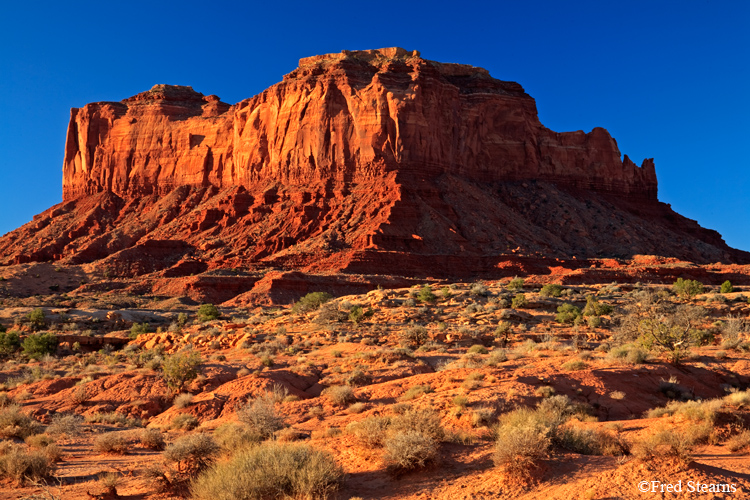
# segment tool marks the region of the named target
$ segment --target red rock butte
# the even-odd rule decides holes
[[[232,106],[183,86],[160,85],[120,102],[93,103],[71,111],[63,169],[63,202],[0,239],[0,264],[56,260],[71,264],[97,262],[120,277],[160,272],[167,276],[182,276],[217,268],[278,268],[290,270],[465,278],[495,271],[517,256],[555,258],[629,257],[639,254],[675,257],[696,262],[750,262],[750,254],[729,248],[719,234],[679,215],[658,200],[654,162],[647,158],[640,167],[620,153],[616,142],[605,129],[559,133],[546,129],[538,119],[535,101],[516,83],[497,80],[481,67],[424,60],[417,51],[389,48],[301,58],[299,67],[262,93]]]

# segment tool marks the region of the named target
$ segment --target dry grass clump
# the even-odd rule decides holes
[[[334,405],[342,406],[347,404],[356,400],[353,389],[347,385],[338,385],[329,387],[323,390],[323,394],[329,398]]]
[[[405,430],[392,433],[385,438],[384,445],[385,452],[384,459],[385,464],[389,467],[397,469],[406,470],[422,467],[427,463],[436,459],[439,443],[432,437],[419,431],[411,430]]]
[[[190,414],[184,413],[180,413],[182,414],[175,415],[172,419],[169,427],[173,429],[178,429],[191,430],[195,428],[199,425],[198,419],[194,416]]]
[[[648,352],[641,348],[632,344],[627,344],[625,345],[613,347],[608,353],[608,358],[619,363],[636,365],[645,363],[648,357]]]
[[[398,469],[411,469],[423,466],[434,459],[437,455],[439,444],[445,437],[445,433],[442,427],[440,416],[431,409],[408,409],[394,417],[373,416],[347,425],[347,431],[366,448],[384,448],[384,462],[389,468]]]
[[[240,423],[227,423],[219,426],[213,433],[213,437],[222,450],[229,453],[232,453],[238,450],[256,445],[263,441],[263,437],[245,425]]]
[[[17,485],[22,485],[28,482],[37,482],[50,477],[54,470],[54,464],[43,450],[33,451],[26,451],[21,447],[13,444],[3,447],[0,451],[0,477],[14,481]]]
[[[15,437],[23,439],[31,435],[41,433],[43,428],[40,423],[27,414],[23,412],[20,406],[16,404],[12,404],[0,410],[0,436],[7,438],[11,437]]]
[[[131,436],[129,431],[117,431],[105,433],[97,437],[94,442],[94,451],[101,453],[113,453],[122,454],[127,451],[131,444]]]
[[[589,455],[597,455],[620,456],[625,455],[629,453],[629,445],[619,436],[603,430],[590,429],[586,429],[575,427],[565,427],[560,429],[555,437],[554,441],[562,447],[569,450],[580,454]]]
[[[214,460],[218,455],[220,450],[219,446],[213,438],[207,434],[189,434],[180,437],[167,447],[163,453],[164,458],[168,462],[175,463],[179,473],[188,475],[192,475],[206,469]]]
[[[139,437],[140,444],[149,449],[156,450],[163,450],[166,445],[162,432],[158,429],[151,428],[153,429],[144,429],[139,432]]]
[[[428,384],[423,385],[419,385],[412,387],[405,392],[399,399],[399,401],[410,401],[415,399],[424,394],[429,393],[433,391],[432,387]]]
[[[734,453],[742,451],[746,451],[750,445],[750,430],[744,430],[730,437],[726,442],[727,447]]]
[[[238,419],[253,431],[264,439],[271,437],[277,431],[285,427],[285,419],[275,410],[275,399],[273,394],[269,393],[263,395],[250,401],[237,412]]]
[[[198,477],[191,486],[191,492],[194,500],[226,500],[268,498],[323,498],[336,489],[343,473],[330,454],[302,444],[267,443],[240,452],[229,461],[217,464]]]
[[[641,438],[633,442],[632,447],[632,452],[635,457],[644,462],[650,462],[668,459],[672,459],[684,464],[687,464],[690,460],[694,443],[692,439],[684,433],[674,429],[665,429],[663,428],[650,435]]]
[[[502,415],[495,431],[495,447],[493,458],[495,465],[504,469],[509,475],[519,477],[526,477],[530,470],[546,457],[552,444],[551,435],[551,429],[539,416],[537,411],[526,408],[522,408]]]
[[[100,423],[118,426],[119,427],[142,427],[143,423],[140,419],[128,417],[120,413],[114,412],[107,413],[98,413],[85,416],[85,421],[91,423]]]
[[[179,409],[183,409],[190,405],[193,399],[193,395],[188,393],[181,393],[175,397],[173,402],[174,406]]]
[[[705,421],[712,422],[716,419],[717,412],[721,409],[723,404],[722,400],[714,399],[716,400],[698,401],[671,401],[665,407],[652,409],[647,412],[647,418],[657,418],[665,416],[680,416],[686,419],[694,421]]]
[[[65,435],[71,437],[77,436],[81,434],[84,421],[84,417],[74,414],[55,414],[51,419],[51,423],[47,428],[47,432],[54,435]]]

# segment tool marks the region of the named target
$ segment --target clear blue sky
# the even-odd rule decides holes
[[[470,2],[225,2],[134,1],[5,2],[0,23],[0,235],[16,228],[61,199],[61,170],[69,108],[104,100],[121,100],[160,83],[190,85],[203,94],[216,94],[230,104],[258,93],[295,68],[299,58],[323,53],[394,46],[420,50],[425,58],[446,62],[460,62],[486,67],[495,78],[520,82],[536,100],[542,123],[555,131],[590,130],[596,126],[606,127],[617,140],[621,150],[639,164],[646,157],[655,157],[660,198],[682,214],[720,232],[731,246],[750,251],[750,9],[750,1],[688,1],[568,2],[554,1]]]

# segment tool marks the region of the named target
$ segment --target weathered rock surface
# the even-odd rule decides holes
[[[63,202],[0,239],[0,264],[54,260],[74,264],[97,262],[114,276],[134,276],[157,273],[166,278],[231,267],[422,276],[465,277],[496,269],[510,254],[568,258],[625,257],[640,254],[671,256],[696,262],[750,262],[750,254],[729,248],[718,234],[678,215],[658,200],[654,161],[647,159],[640,168],[624,156],[606,131],[554,133],[538,121],[535,102],[517,83],[495,80],[482,68],[424,60],[418,53],[394,48],[324,55],[302,59],[298,68],[261,94],[231,106],[187,87],[161,85],[118,103],[102,102],[72,110],[63,168]]]

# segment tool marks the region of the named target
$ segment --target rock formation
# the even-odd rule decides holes
[[[640,167],[624,156],[606,130],[554,133],[539,123],[535,102],[519,84],[494,79],[482,68],[423,60],[418,52],[392,48],[324,55],[302,59],[298,68],[261,94],[231,106],[187,87],[160,85],[121,102],[94,103],[71,111],[63,169],[63,203],[36,217],[34,221],[0,239],[0,263],[59,260],[71,263],[98,262],[116,275],[131,276],[163,271],[174,277],[227,266],[430,276],[466,276],[495,269],[509,253],[554,257],[627,257],[638,253],[671,256],[699,262],[750,261],[750,254],[728,248],[718,234],[678,215],[658,200],[654,162],[647,158]]]

